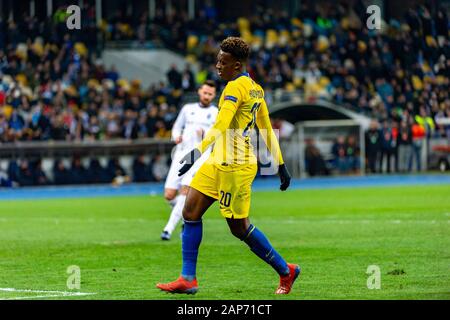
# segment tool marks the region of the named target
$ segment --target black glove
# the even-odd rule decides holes
[[[280,179],[281,183],[280,186],[280,190],[284,191],[289,187],[290,183],[291,177],[289,173],[285,164],[283,164],[279,166],[279,168],[278,172]]]
[[[186,173],[201,156],[201,152],[197,149],[195,148],[183,157],[179,163],[182,164],[183,164],[184,161],[186,163],[181,167],[179,171],[178,176],[181,176]]]

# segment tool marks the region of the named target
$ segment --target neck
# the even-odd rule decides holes
[[[234,80],[240,76],[243,75],[247,75],[247,72],[244,70],[240,70],[238,72],[237,70],[234,74],[233,73],[232,80]]]
[[[235,72],[234,71],[233,78],[233,79],[243,74],[245,74],[248,72],[244,70],[246,69],[242,68],[244,69],[238,70]]]
[[[238,71],[234,72],[233,76],[232,77],[233,79],[237,77],[238,76],[244,72],[241,70],[242,71]]]

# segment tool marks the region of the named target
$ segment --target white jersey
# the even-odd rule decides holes
[[[178,177],[178,172],[182,165],[178,161],[194,148],[203,138],[206,133],[214,124],[218,113],[218,108],[213,105],[206,107],[201,107],[199,103],[191,103],[183,106],[176,120],[172,129],[172,140],[175,140],[177,137],[182,136],[182,142],[177,145],[173,155],[172,162],[165,184],[165,188],[178,190],[181,185],[189,185],[195,173],[206,160],[211,152],[211,147],[206,151],[182,177]]]
[[[177,145],[175,152],[177,156],[183,156],[188,152],[192,150],[196,145],[202,141],[203,137],[206,133],[214,124],[218,113],[218,108],[213,105],[207,107],[203,107],[198,103],[190,103],[183,106],[172,128],[172,140],[174,140],[181,135],[182,137],[182,142]]]

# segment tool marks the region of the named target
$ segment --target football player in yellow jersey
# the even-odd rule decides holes
[[[216,66],[219,77],[228,82],[219,101],[219,112],[215,123],[198,146],[182,159],[183,166],[178,175],[184,174],[210,145],[214,145],[213,151],[208,159],[199,169],[191,182],[183,212],[185,225],[182,237],[182,252],[183,262],[181,275],[176,281],[157,285],[161,290],[176,293],[197,293],[198,283],[196,277],[196,268],[198,252],[202,237],[202,216],[217,199],[220,204],[220,212],[226,220],[233,235],[245,242],[256,255],[273,267],[280,276],[280,284],[275,293],[286,294],[290,292],[293,284],[300,273],[300,266],[293,264],[288,264],[272,246],[264,234],[251,223],[248,217],[250,206],[251,186],[257,171],[257,160],[253,152],[249,134],[256,124],[265,142],[275,161],[278,161],[278,173],[281,181],[280,190],[285,191],[290,183],[290,175],[284,163],[277,139],[272,129],[263,89],[250,78],[249,74],[244,72],[246,62],[249,58],[250,48],[241,38],[229,37],[221,43]]]

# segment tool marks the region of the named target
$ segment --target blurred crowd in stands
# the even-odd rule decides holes
[[[115,185],[119,185],[129,182],[159,182],[164,180],[168,172],[170,163],[170,158],[165,155],[159,154],[155,154],[147,160],[145,155],[139,155],[134,158],[130,167],[127,169],[117,157],[109,158],[104,166],[99,158],[85,159],[75,156],[70,160],[70,164],[67,166],[68,159],[57,159],[52,162],[52,166],[50,171],[44,169],[42,159],[22,159],[18,161],[10,160],[5,168],[0,167],[0,186],[6,187],[23,186],[68,185],[87,184],[95,184],[110,183]]]
[[[368,30],[365,24],[366,8],[361,4],[350,8],[339,2],[319,6],[315,2],[305,1],[300,4],[300,12],[292,19],[286,12],[257,7],[253,16],[237,18],[233,21],[221,21],[212,2],[206,1],[206,5],[198,11],[194,19],[189,19],[187,11],[157,9],[154,20],[145,11],[139,19],[132,19],[121,12],[102,21],[100,26],[95,25],[95,8],[86,3],[82,13],[82,30],[68,33],[65,23],[65,8],[58,8],[51,19],[43,21],[24,15],[21,19],[0,21],[0,143],[20,141],[55,140],[67,141],[144,138],[148,137],[167,138],[180,108],[184,93],[192,91],[206,79],[215,79],[222,88],[214,68],[218,45],[226,36],[241,36],[252,46],[252,53],[248,67],[250,75],[264,86],[269,105],[277,90],[298,91],[307,99],[327,99],[377,119],[381,126],[372,128],[367,133],[367,154],[370,171],[377,172],[379,158],[391,157],[395,148],[398,159],[409,159],[416,154],[424,137],[447,137],[450,141],[450,99],[449,94],[450,64],[449,21],[446,11],[440,7],[433,15],[426,4],[409,9],[402,19],[383,22],[382,30]],[[186,55],[188,61],[200,63],[200,72],[194,73],[188,65],[183,71],[173,66],[167,73],[167,81],[144,89],[139,80],[123,80],[115,66],[105,66],[99,56],[99,40],[123,40],[152,41],[176,50]],[[396,169],[406,172],[410,166],[399,160]],[[346,162],[344,171],[350,170],[357,164]],[[337,154],[342,154],[342,148],[336,147]]]
[[[396,122],[391,120],[385,120],[381,124],[375,120],[371,121],[369,129],[365,133],[364,139],[366,168],[367,172],[372,173],[404,173],[416,171],[417,172],[421,171],[424,165],[424,152],[427,147],[426,133],[432,130],[427,128],[427,124],[422,125],[422,119],[418,118],[414,122],[409,118],[410,123],[401,122],[400,125]],[[361,153],[360,142],[357,135],[338,135],[332,144],[331,149],[328,155],[320,151],[313,139],[306,139],[305,144],[305,158],[307,171],[310,176],[321,175],[329,175],[332,171],[342,174],[359,174],[361,167]]]
[[[211,3],[207,3],[194,20],[189,20],[186,12],[177,9],[166,15],[159,9],[154,20],[150,22],[145,12],[137,24],[130,24],[131,30],[141,30],[141,32],[119,32],[123,25],[110,23],[108,37],[115,39],[157,39],[166,45],[186,54],[189,60],[197,61],[203,66],[196,77],[201,81],[207,78],[217,79],[214,68],[218,45],[222,39],[228,36],[242,36],[253,48],[248,70],[252,77],[264,86],[268,99],[278,89],[301,92],[307,99],[324,98],[346,106],[382,121],[389,119],[399,124],[404,120],[410,127],[417,115],[428,120],[433,127],[433,135],[450,137],[450,125],[441,119],[450,119],[450,99],[449,95],[450,61],[449,22],[448,15],[444,8],[439,8],[432,14],[429,5],[419,5],[408,10],[402,19],[383,21],[381,30],[368,30],[365,23],[367,19],[366,7],[360,1],[355,7],[346,6],[345,2],[323,3],[305,1],[300,4],[300,13],[292,19],[285,10],[276,11],[258,6],[252,16],[239,18],[234,21],[222,21],[217,18],[217,11]],[[159,27],[167,32],[157,32]]]

